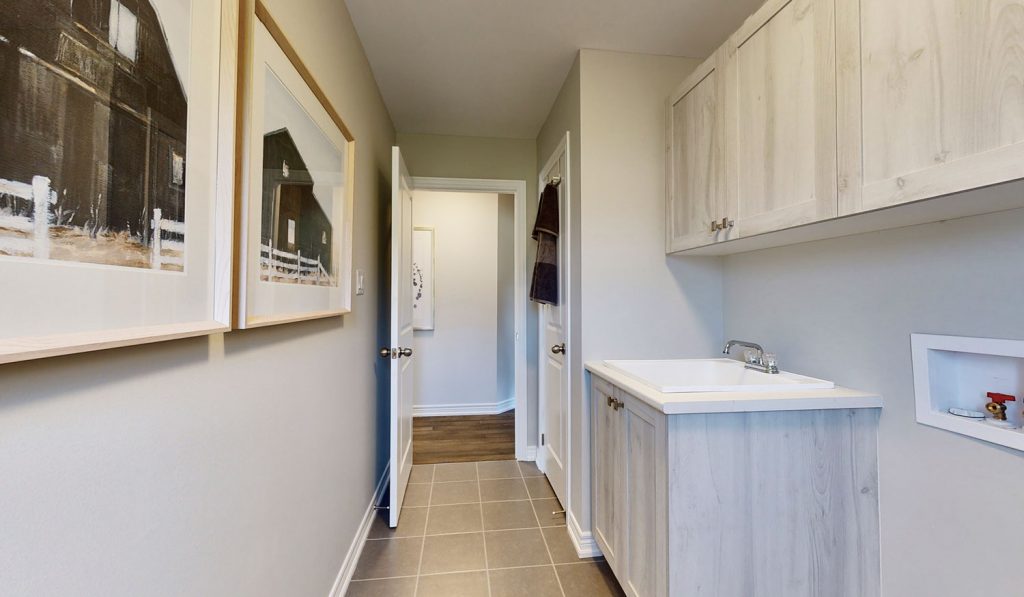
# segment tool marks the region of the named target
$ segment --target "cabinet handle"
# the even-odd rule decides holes
[[[720,228],[718,229],[723,230],[734,227],[735,223],[734,220],[730,220],[730,219],[726,217],[721,220]]]
[[[718,221],[712,221],[711,224],[711,233],[713,234],[719,231],[720,229]]]
[[[609,396],[607,398],[607,406],[609,407],[613,407],[615,400],[613,397]]]
[[[623,402],[610,396],[607,399],[607,405],[617,411],[624,407],[624,402]]]

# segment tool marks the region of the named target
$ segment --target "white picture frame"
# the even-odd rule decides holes
[[[413,331],[431,331],[435,329],[435,267],[436,263],[435,254],[435,229],[431,227],[414,227],[412,245],[413,305]]]
[[[125,164],[96,162],[95,180],[102,182],[87,225],[77,224],[71,210],[82,208],[77,204],[64,211],[61,198],[76,191],[65,181],[62,185],[44,171],[30,181],[34,191],[34,251],[0,255],[0,364],[219,333],[231,329],[232,264],[233,260],[234,143],[236,128],[239,4],[229,0],[209,2],[181,0],[177,11],[154,10],[169,7],[169,2],[148,2],[134,18],[158,18],[167,38],[162,52],[168,52],[187,99],[185,155],[153,145],[146,172],[156,162],[172,171],[168,183],[182,190],[181,215],[172,219],[160,214],[157,199],[149,198],[142,209],[132,211],[128,228],[118,229],[104,213],[123,208],[104,175],[124,174]],[[92,88],[76,71],[100,78],[111,71],[85,64],[103,53],[90,53],[88,23],[61,32],[61,41],[68,47],[51,58],[26,49],[21,55],[27,60],[60,60],[62,68],[42,67],[75,94],[90,93]],[[138,60],[138,54],[153,47],[135,47],[127,34],[116,39],[119,59]],[[125,265],[123,255],[130,250],[144,255],[151,265]],[[82,238],[82,243],[60,246],[54,230]],[[77,252],[87,251],[117,252],[116,259]],[[143,129],[157,135],[161,125],[153,121]],[[106,139],[112,155],[122,138]],[[178,237],[161,245],[161,232]],[[149,181],[148,192],[168,188]],[[160,223],[156,233],[144,231],[147,224]],[[7,179],[9,190],[17,191],[16,180]],[[61,10],[74,10],[72,3],[60,3]],[[49,206],[40,207],[40,197],[49,197]],[[10,32],[0,32],[7,41],[15,41]],[[41,183],[46,179],[53,181],[53,188]],[[135,109],[135,119],[146,115]],[[110,247],[117,237],[121,245]]]
[[[239,261],[237,265],[235,326],[244,329],[343,315],[351,311],[355,139],[263,3],[257,0],[246,36],[247,59],[242,86],[245,90],[239,230]]]

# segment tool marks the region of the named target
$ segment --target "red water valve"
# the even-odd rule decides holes
[[[988,392],[987,396],[992,402],[1000,404],[1011,401],[1016,401],[1015,396],[999,393],[992,392]]]

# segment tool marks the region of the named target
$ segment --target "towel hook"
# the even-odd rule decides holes
[[[551,185],[556,186],[556,187],[560,185],[561,181],[561,177],[559,176],[554,176],[549,179],[548,184]]]

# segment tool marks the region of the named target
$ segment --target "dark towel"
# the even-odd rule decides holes
[[[558,187],[548,183],[540,199],[537,218],[532,236],[538,243],[537,255],[529,299],[542,304],[559,305],[558,241],[559,229],[559,196]]]

